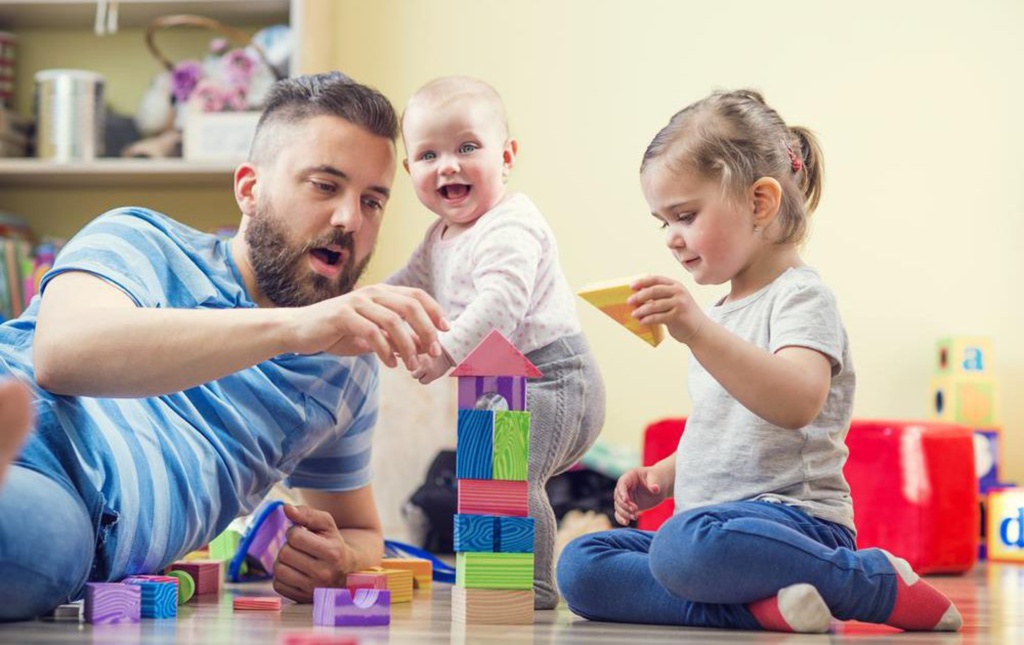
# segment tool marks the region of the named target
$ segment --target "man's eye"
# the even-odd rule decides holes
[[[459,149],[459,153],[464,154],[474,152],[479,147],[472,143],[463,143]]]
[[[364,205],[372,210],[376,211],[380,211],[384,209],[384,204],[382,201],[375,199],[364,199]]]
[[[310,181],[313,187],[322,192],[332,192],[336,189],[333,184],[323,182],[315,181]]]

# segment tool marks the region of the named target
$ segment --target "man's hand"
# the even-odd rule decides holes
[[[346,294],[304,307],[286,310],[292,321],[294,352],[308,354],[324,351],[345,356],[374,352],[389,368],[397,365],[396,354],[411,372],[419,367],[419,355],[439,356],[444,352],[437,338],[437,330],[446,331],[450,327],[439,304],[425,292],[419,289],[386,285],[370,285]]]
[[[314,588],[319,587],[337,587],[344,586],[346,574],[355,570],[356,557],[352,547],[346,543],[330,513],[306,506],[294,506],[285,504],[283,508],[287,517],[295,523],[287,532],[287,542],[279,553],[273,572],[275,592],[298,602],[312,602]]]
[[[639,467],[628,471],[619,478],[614,491],[614,512],[616,520],[622,525],[627,525],[638,518],[639,512],[655,506],[666,498],[666,492],[657,480],[656,473],[651,467]]]

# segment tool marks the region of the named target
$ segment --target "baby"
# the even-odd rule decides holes
[[[405,267],[388,279],[388,283],[423,288],[441,304],[451,322],[451,330],[439,336],[445,351],[437,358],[423,356],[414,377],[427,384],[457,365],[493,328],[502,332],[544,375],[527,383],[527,398],[531,415],[531,437],[528,472],[530,516],[535,519],[535,608],[552,609],[559,603],[552,569],[556,521],[544,487],[549,479],[571,467],[595,441],[604,421],[605,395],[603,382],[576,315],[574,297],[560,267],[557,245],[551,230],[535,205],[523,194],[509,192],[506,185],[518,151],[518,142],[510,137],[502,98],[489,84],[469,77],[444,77],[429,82],[412,96],[403,114],[402,127],[406,156],[404,162],[419,200],[438,217]]]

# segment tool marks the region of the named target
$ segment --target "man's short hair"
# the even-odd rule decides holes
[[[268,95],[263,112],[257,126],[249,157],[251,162],[273,153],[276,147],[270,145],[274,137],[269,135],[280,125],[294,125],[318,116],[334,116],[342,118],[378,136],[386,137],[394,143],[398,134],[398,122],[394,108],[388,99],[375,89],[357,82],[341,72],[333,71],[284,79],[275,84]]]

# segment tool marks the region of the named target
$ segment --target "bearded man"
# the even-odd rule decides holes
[[[420,290],[379,285],[354,288],[374,248],[395,172],[397,120],[391,103],[380,93],[336,72],[283,80],[274,87],[257,128],[249,159],[234,172],[234,193],[242,215],[238,236],[226,241],[142,208],[114,209],[91,222],[65,246],[25,314],[0,328],[0,431],[0,580],[0,620],[28,619],[82,596],[85,583],[156,571],[214,538],[237,516],[251,512],[279,480],[297,490],[305,505],[285,507],[295,524],[273,570],[275,590],[295,600],[309,602],[316,586],[341,586],[345,573],[378,564],[383,552],[382,531],[370,484],[370,445],[378,403],[378,361],[415,371],[421,356],[440,354],[436,331],[448,328],[439,305]]]

